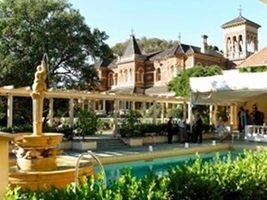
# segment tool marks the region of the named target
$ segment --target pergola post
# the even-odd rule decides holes
[[[212,125],[213,113],[213,105],[209,105],[209,125]]]
[[[132,102],[132,110],[133,110],[137,109],[135,107],[135,103],[137,102],[133,101]]]
[[[165,115],[164,116],[165,112],[165,103],[161,103],[161,122],[164,123],[164,119]]]
[[[49,126],[53,126],[53,122],[54,110],[54,99],[53,98],[49,98],[49,112],[48,116],[49,120]]]
[[[154,99],[153,104],[153,119],[152,123],[155,124],[156,124],[156,102]]]
[[[13,137],[11,134],[1,133],[0,134],[0,153],[1,157],[0,170],[1,171],[0,176],[0,199],[4,199],[4,195],[8,185],[9,164],[9,141],[13,139]]]
[[[114,100],[114,131],[113,132],[114,136],[117,136],[118,132],[118,115],[117,117],[118,113],[119,105],[119,100]]]
[[[71,126],[72,128],[74,124],[74,102],[73,98],[70,98],[69,101],[69,122]]]
[[[102,109],[104,113],[106,110],[106,100],[102,100],[103,104],[103,105]]]
[[[188,119],[187,120],[190,124],[190,132],[192,132],[192,106],[191,102],[188,102]]]
[[[8,95],[7,111],[7,127],[12,127],[13,123],[13,95],[8,94],[10,95]]]

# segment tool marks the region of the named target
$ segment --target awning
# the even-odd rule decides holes
[[[241,73],[236,70],[228,70],[230,71],[225,71],[223,75],[218,75],[206,77],[194,77],[190,78],[191,100],[193,104],[220,104],[224,105],[226,104],[230,104],[234,102],[245,102],[254,99],[263,95],[267,95],[267,72],[247,73]]]

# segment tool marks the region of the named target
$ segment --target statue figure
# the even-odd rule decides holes
[[[32,97],[35,98],[40,95],[43,91],[47,90],[46,82],[45,82],[47,74],[46,65],[46,64],[43,60],[41,64],[42,65],[37,66],[37,70],[35,74],[35,78],[32,87],[33,92],[32,93]]]

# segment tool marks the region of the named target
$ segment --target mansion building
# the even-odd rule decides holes
[[[258,31],[259,25],[245,18],[240,13],[238,17],[222,25],[224,37],[224,53],[210,49],[207,41],[208,35],[202,35],[202,46],[198,47],[193,45],[178,42],[171,48],[165,50],[152,53],[146,53],[141,50],[134,35],[131,35],[124,51],[123,55],[113,60],[105,60],[100,62],[96,66],[101,83],[99,91],[117,94],[123,94],[127,95],[132,94],[137,94],[163,96],[174,96],[174,92],[168,91],[167,84],[175,77],[184,71],[197,65],[205,66],[216,65],[220,66],[223,69],[233,69],[245,60],[252,54],[258,51]],[[126,104],[123,106],[126,110],[130,106]]]

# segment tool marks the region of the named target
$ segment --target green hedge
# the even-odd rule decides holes
[[[244,153],[236,158],[232,158],[230,152],[226,159],[221,160],[218,153],[217,158],[213,161],[207,162],[202,160],[199,155],[192,165],[177,166],[169,169],[168,175],[157,176],[151,172],[142,178],[137,178],[133,176],[131,170],[125,169],[124,173],[115,181],[111,183],[105,188],[101,176],[97,179],[90,178],[83,184],[79,185],[76,189],[72,186],[68,186],[64,189],[53,189],[49,191],[39,191],[33,192],[29,190],[23,190],[18,187],[13,190],[9,189],[6,194],[6,199],[19,199],[36,200],[34,199],[50,200],[54,199],[61,200],[85,199],[96,200],[174,200],[182,199],[215,200],[257,200],[266,199],[267,195],[267,150],[261,151],[244,151]]]

